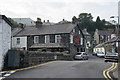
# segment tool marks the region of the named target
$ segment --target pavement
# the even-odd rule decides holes
[[[39,78],[37,79],[42,78],[82,78],[89,79],[87,78],[96,79],[105,79],[104,74],[103,76],[103,71],[111,67],[112,66],[112,62],[105,63],[104,60],[104,58],[99,58],[95,56],[89,55],[89,60],[83,60],[67,61],[56,61],[52,63],[44,65],[37,67],[36,67],[29,69],[18,71],[6,77],[6,79],[9,78]]]

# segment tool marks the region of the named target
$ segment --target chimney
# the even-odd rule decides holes
[[[49,20],[46,21],[49,23]]]
[[[37,18],[36,24],[36,28],[38,28],[42,26],[41,18]]]
[[[42,22],[45,23],[45,20]]]
[[[19,23],[18,26],[20,28],[24,28],[24,25],[21,23]]]
[[[74,24],[78,23],[78,20],[75,15],[74,17],[73,15],[72,22]]]

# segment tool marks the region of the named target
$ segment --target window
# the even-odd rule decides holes
[[[50,36],[49,35],[45,35],[45,43],[50,43]]]
[[[81,45],[83,45],[83,38],[81,38],[81,39],[80,42],[81,40]]]
[[[39,36],[34,36],[34,43],[39,43]]]
[[[80,30],[79,29],[79,34],[81,34]]]
[[[73,35],[70,35],[70,43],[73,43]]]
[[[16,43],[18,45],[20,45],[20,38],[17,38]]]
[[[73,29],[73,32],[75,32],[75,29]]]
[[[61,36],[59,35],[55,35],[55,43],[61,43]]]

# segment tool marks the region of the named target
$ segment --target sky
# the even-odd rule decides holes
[[[71,21],[73,16],[79,17],[77,16],[81,13],[91,13],[94,18],[93,17],[94,22],[99,15],[101,19],[106,19],[107,21],[111,20],[110,17],[111,16],[117,16],[118,14],[118,1],[120,0],[1,0],[0,3],[0,14],[5,15],[8,17],[13,18],[30,18],[36,21],[37,17],[41,18],[43,20],[41,21],[46,20],[46,21],[49,20],[51,22],[58,22],[62,20],[63,19],[70,21]]]

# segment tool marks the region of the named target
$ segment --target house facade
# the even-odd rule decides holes
[[[89,49],[87,48],[91,47],[91,37],[90,33],[88,33],[86,28],[83,30],[82,31],[85,37],[86,41],[86,48]]]
[[[106,43],[102,43],[97,45],[93,48],[93,52],[103,52],[105,55],[106,51],[104,46],[105,44]]]
[[[99,30],[97,28],[94,34],[94,44],[98,44],[103,43],[110,40],[111,39],[112,39],[113,34],[112,36],[113,30]]]
[[[5,15],[0,15],[0,70],[2,68],[3,60],[4,57],[7,52],[11,47],[11,28],[12,24]]]
[[[13,40],[12,47],[23,48],[27,50],[35,51],[39,49],[40,49],[52,52],[63,52],[65,51],[69,53],[69,54],[73,54],[73,55],[77,52],[85,52],[85,38],[82,31],[76,23],[68,23],[64,24],[48,25],[49,26],[46,25],[44,26],[39,18],[38,19],[36,22],[36,25],[35,26],[31,26],[17,29],[16,32],[18,33],[15,33],[15,29],[11,32],[16,34],[13,35],[12,42]]]

